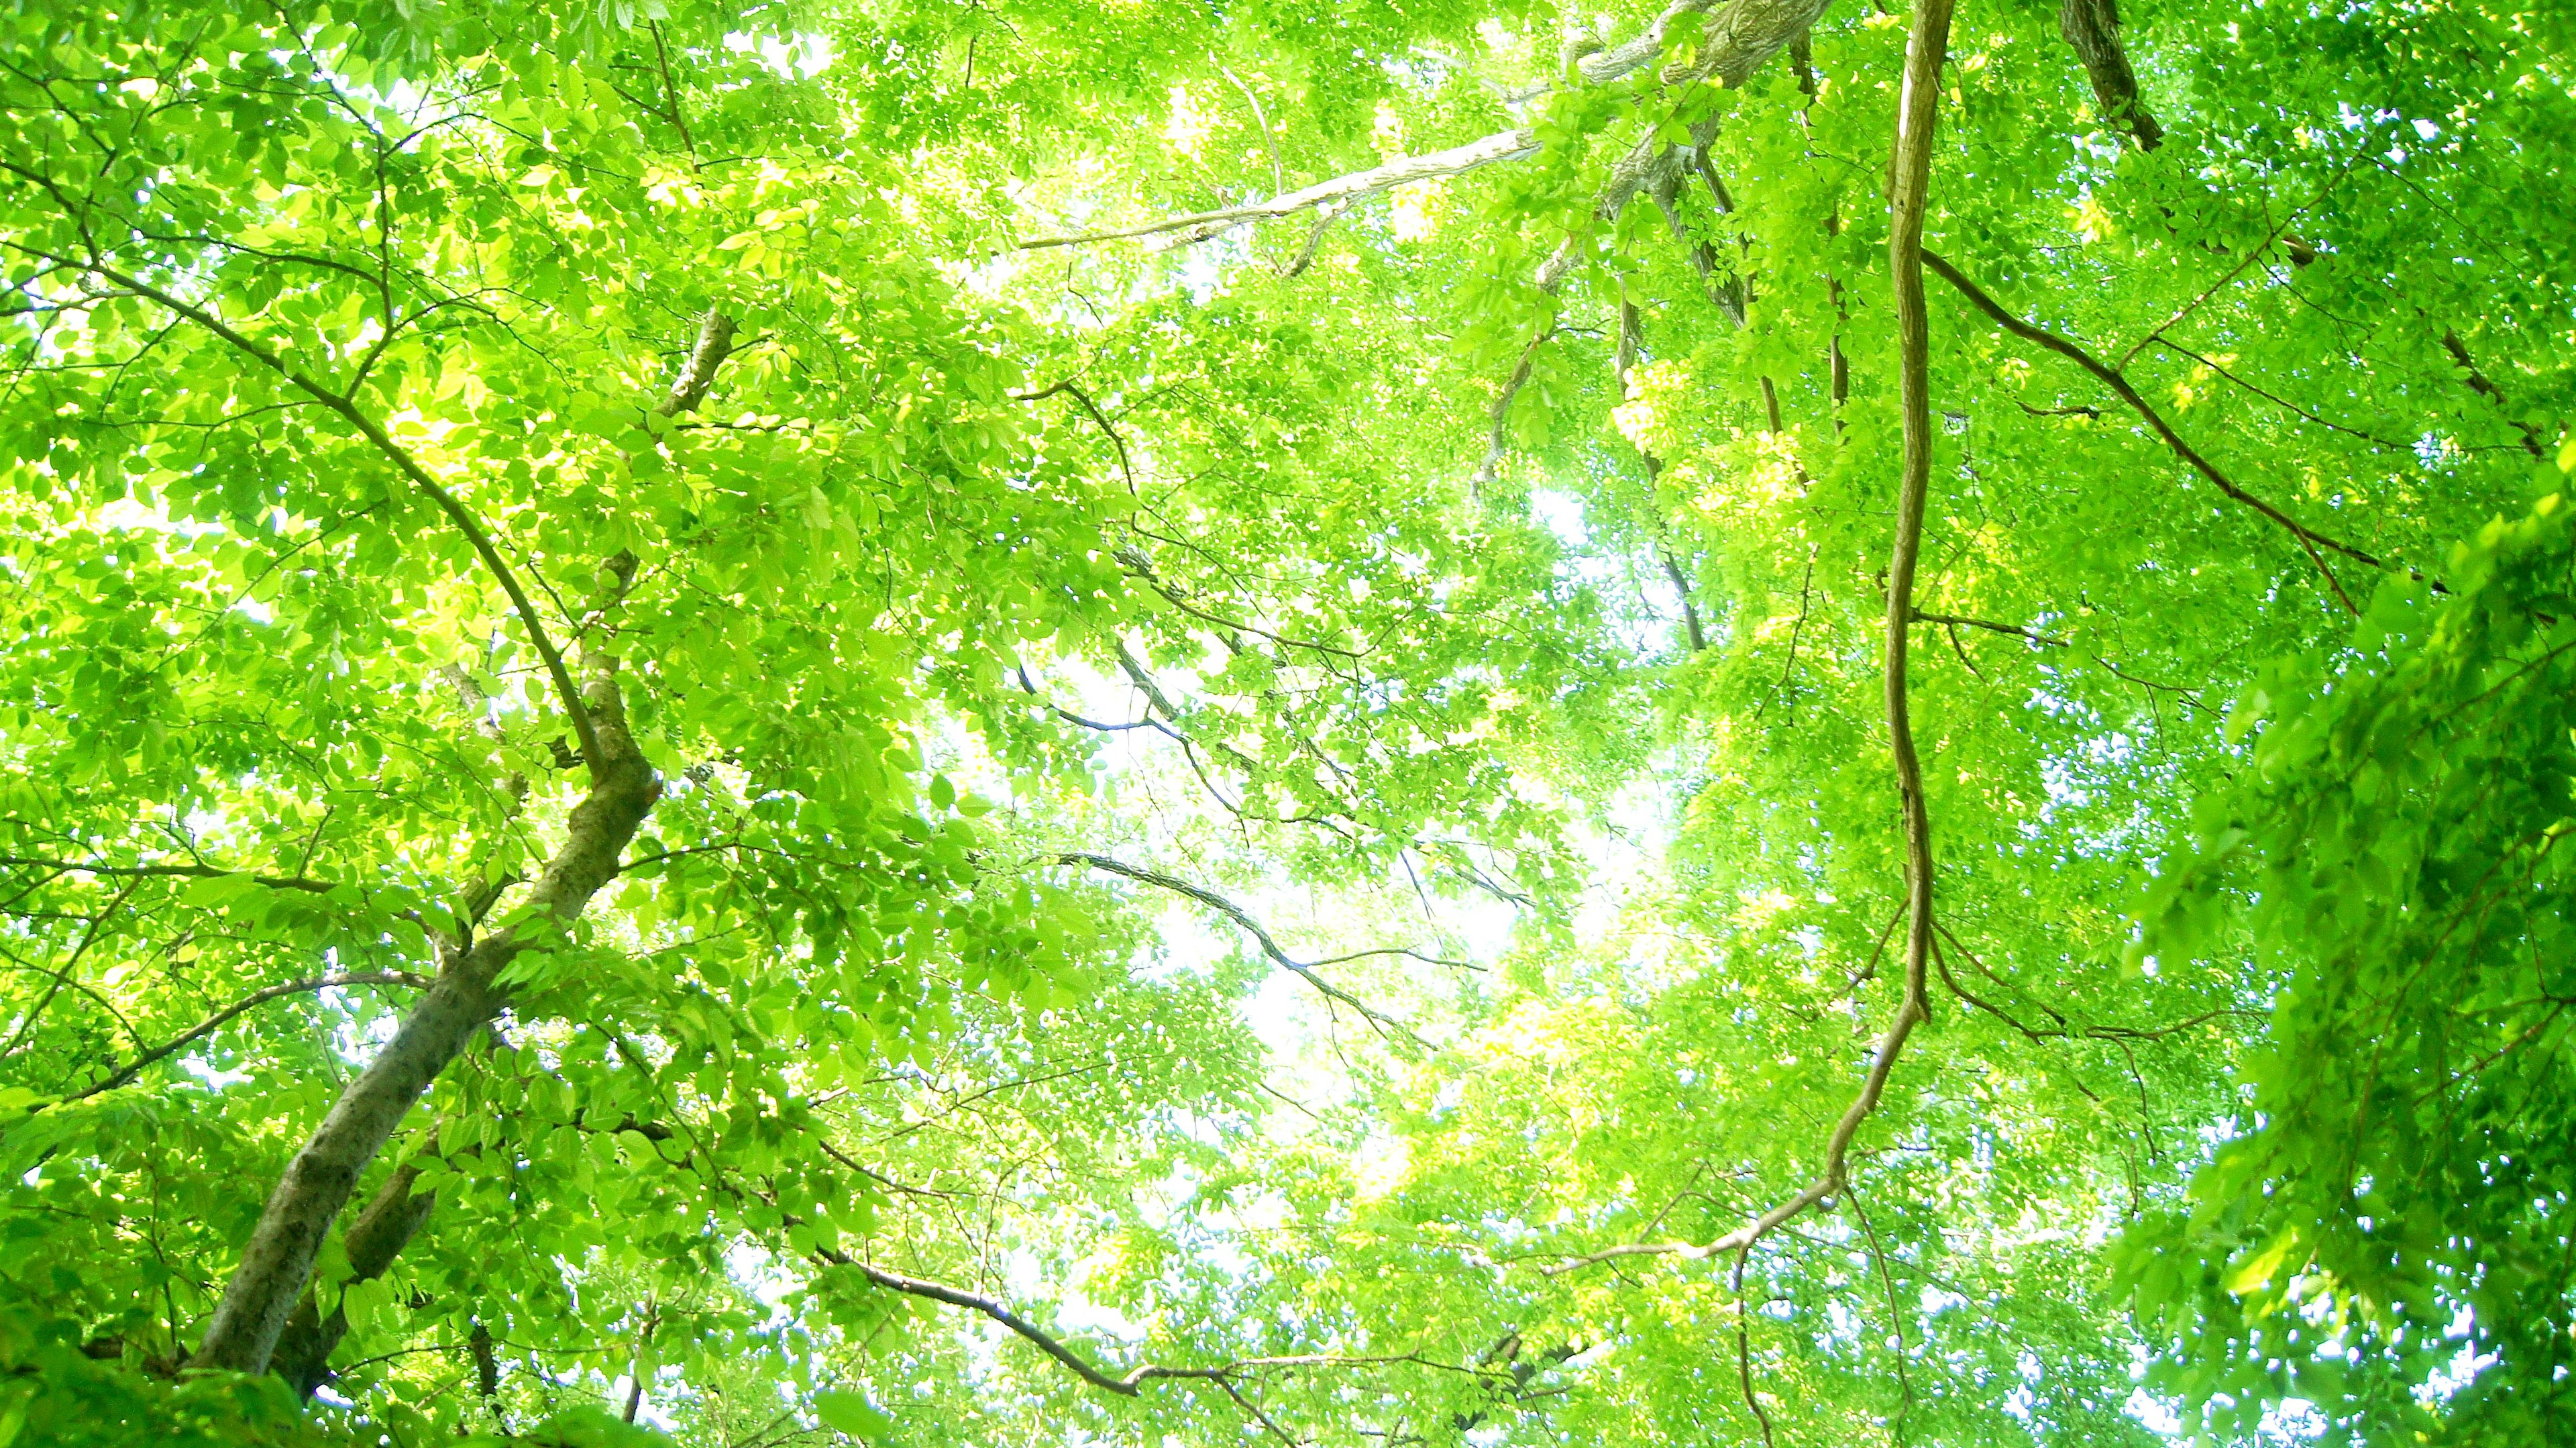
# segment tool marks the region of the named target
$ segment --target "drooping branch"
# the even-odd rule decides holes
[[[1777,1227],[1844,1190],[1850,1146],[1859,1128],[1876,1109],[1910,1034],[1929,1015],[1927,986],[1933,936],[1933,859],[1921,768],[1911,729],[1907,664],[1913,588],[1928,497],[1932,440],[1928,371],[1928,317],[1921,280],[1923,228],[1939,76],[1945,58],[1952,0],[1919,0],[1910,29],[1900,106],[1891,212],[1890,258],[1897,303],[1904,447],[1884,632],[1886,713],[1900,789],[1906,844],[1905,981],[1897,1013],[1876,1044],[1861,1088],[1827,1140],[1822,1169],[1810,1184],[1745,1224],[1704,1245],[1675,1242],[1622,1244],[1545,1270],[1551,1278],[1623,1256],[1667,1255],[1699,1260],[1748,1251]]]
[[[2359,612],[2319,550],[2336,552],[2375,569],[2389,566],[2370,553],[2306,527],[2275,506],[2243,489],[2181,436],[2117,369],[2108,366],[2080,345],[2023,319],[2006,309],[1950,263],[1927,249],[1921,262],[2007,331],[2077,363],[2125,401],[2178,456],[2227,496],[2293,534],[2344,608],[2357,617]]]
[[[1403,956],[1433,964],[1456,966],[1464,964],[1405,948],[1375,948],[1315,962],[1300,961],[1288,954],[1254,916],[1226,897],[1176,877],[1095,854],[1070,851],[1057,857],[1061,863],[1091,868],[1182,895],[1224,915],[1253,937],[1270,960],[1304,979],[1328,999],[1351,1008],[1383,1032],[1391,1030],[1419,1043],[1408,1028],[1325,980],[1315,972],[1322,966],[1381,956]]]
[[[2061,35],[2076,52],[2089,76],[2102,120],[2128,131],[2142,151],[2152,151],[2161,144],[2163,130],[2143,104],[2137,80],[2118,35],[2119,20],[2116,0],[2063,0],[2059,21]]]

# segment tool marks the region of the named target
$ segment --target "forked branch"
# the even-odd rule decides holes
[[[1181,879],[1096,854],[1071,852],[1057,856],[1061,863],[1095,869],[1184,896],[1222,914],[1252,936],[1269,959],[1307,981],[1327,999],[1352,1008],[1382,1033],[1392,1032],[1420,1044],[1410,1029],[1321,978],[1318,967],[1380,956],[1403,956],[1433,964],[1456,966],[1465,964],[1405,948],[1376,948],[1313,962],[1300,961],[1288,954],[1254,916],[1226,897]]]
[[[2073,341],[2024,320],[2003,307],[1949,262],[1925,249],[1921,263],[1939,275],[1973,305],[2011,333],[2079,364],[2126,402],[2173,451],[2226,495],[2294,535],[2341,605],[2356,617],[2360,613],[2319,550],[2335,552],[2376,569],[2389,566],[2376,556],[2303,525],[2277,507],[2240,487],[2211,461],[2188,443],[2122,374]]]

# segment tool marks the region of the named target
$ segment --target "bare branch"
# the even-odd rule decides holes
[[[2138,413],[2168,446],[2226,495],[2293,534],[2345,609],[2358,617],[2359,611],[2318,550],[2332,550],[2376,569],[2389,566],[2379,558],[2300,524],[2278,508],[2243,489],[2181,437],[2121,374],[2072,341],[2013,315],[1943,258],[1927,249],[1922,252],[1922,263],[1949,283],[1980,310],[2015,335],[2072,360],[2099,379]]]
[[[1300,976],[1331,1000],[1352,1008],[1382,1033],[1391,1030],[1420,1045],[1420,1040],[1406,1027],[1316,975],[1316,966],[1378,956],[1403,956],[1435,964],[1454,966],[1462,964],[1403,948],[1384,948],[1354,953],[1322,962],[1302,962],[1289,955],[1252,915],[1227,898],[1176,877],[1124,863],[1105,856],[1070,851],[1057,857],[1061,863],[1091,868],[1183,895],[1228,917],[1258,942],[1264,954],[1278,965]]]
[[[1519,159],[1537,153],[1534,131],[1514,128],[1438,152],[1399,158],[1369,169],[1340,176],[1256,203],[1173,217],[1134,228],[1032,240],[1019,244],[1022,251],[1156,236],[1170,232],[1204,230],[1206,237],[1242,224],[1285,216],[1326,203],[1353,201],[1413,182],[1462,174],[1499,161]]]
[[[431,983],[427,977],[402,970],[328,975],[289,982],[261,989],[215,1012],[193,1028],[161,1046],[147,1051],[103,1080],[61,1098],[64,1105],[125,1085],[148,1067],[217,1030],[230,1021],[261,1004],[288,995],[356,985],[402,985],[425,990]]]

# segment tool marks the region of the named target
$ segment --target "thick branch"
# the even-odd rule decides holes
[[[654,409],[660,416],[669,417],[695,410],[712,386],[716,371],[733,350],[737,324],[731,317],[719,310],[710,309],[704,316],[688,359],[663,400]]]
[[[2141,150],[2152,151],[2162,143],[2162,129],[2142,103],[2138,82],[2117,34],[2119,23],[2116,0],[2064,0],[2060,14],[2060,34],[2077,53],[2090,79],[2102,119],[2129,132]]]
[[[567,699],[583,725],[591,766],[591,787],[568,816],[565,839],[525,898],[523,921],[446,955],[441,972],[383,1051],[347,1089],[293,1161],[271,1196],[190,1365],[258,1373],[268,1366],[313,1268],[321,1243],[362,1173],[420,1095],[508,999],[500,977],[521,954],[553,946],[618,870],[618,859],[661,794],[661,782],[628,731],[615,657],[603,646],[584,649],[583,686]],[[732,347],[735,323],[712,311],[702,321],[690,357],[656,412],[670,417],[698,406]],[[639,560],[622,552],[602,564],[585,619],[602,620],[623,604]],[[411,1235],[408,1228],[390,1238],[387,1261]],[[309,1359],[298,1371],[319,1371],[319,1359]],[[388,1212],[403,1204],[378,1201]],[[308,1359],[313,1345],[298,1338]]]
[[[426,1154],[397,1168],[346,1232],[343,1245],[352,1272],[342,1286],[381,1277],[425,1222],[435,1203],[435,1193],[412,1191]],[[327,1318],[320,1312],[318,1295],[309,1288],[302,1296],[274,1352],[272,1366],[295,1387],[299,1397],[308,1398],[329,1378],[328,1358],[348,1330],[345,1309],[336,1299]]]
[[[617,859],[660,795],[660,781],[628,733],[612,655],[593,649],[584,656],[585,687],[580,697],[594,723],[599,752],[589,791],[570,813],[564,842],[527,894],[525,923],[485,935],[468,949],[449,954],[438,977],[385,1048],[341,1096],[275,1187],[190,1365],[263,1372],[309,1279],[324,1238],[362,1173],[421,1094],[508,998],[499,977],[523,953],[553,945],[617,871]],[[622,600],[636,563],[629,554],[604,566],[591,613],[603,616]]]

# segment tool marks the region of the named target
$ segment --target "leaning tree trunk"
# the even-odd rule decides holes
[[[350,1085],[287,1168],[262,1215],[189,1366],[264,1371],[310,1277],[324,1239],[362,1174],[425,1089],[497,1012],[507,994],[496,982],[509,963],[551,933],[544,926],[498,931],[448,955],[437,979],[403,1022],[393,1041]],[[584,695],[600,746],[589,791],[571,813],[564,842],[534,885],[527,901],[559,928],[568,928],[618,869],[618,858],[660,795],[659,779],[636,747],[626,725],[612,657],[601,651],[584,659]],[[636,562],[623,554],[604,569],[603,594],[610,605],[622,595]]]

